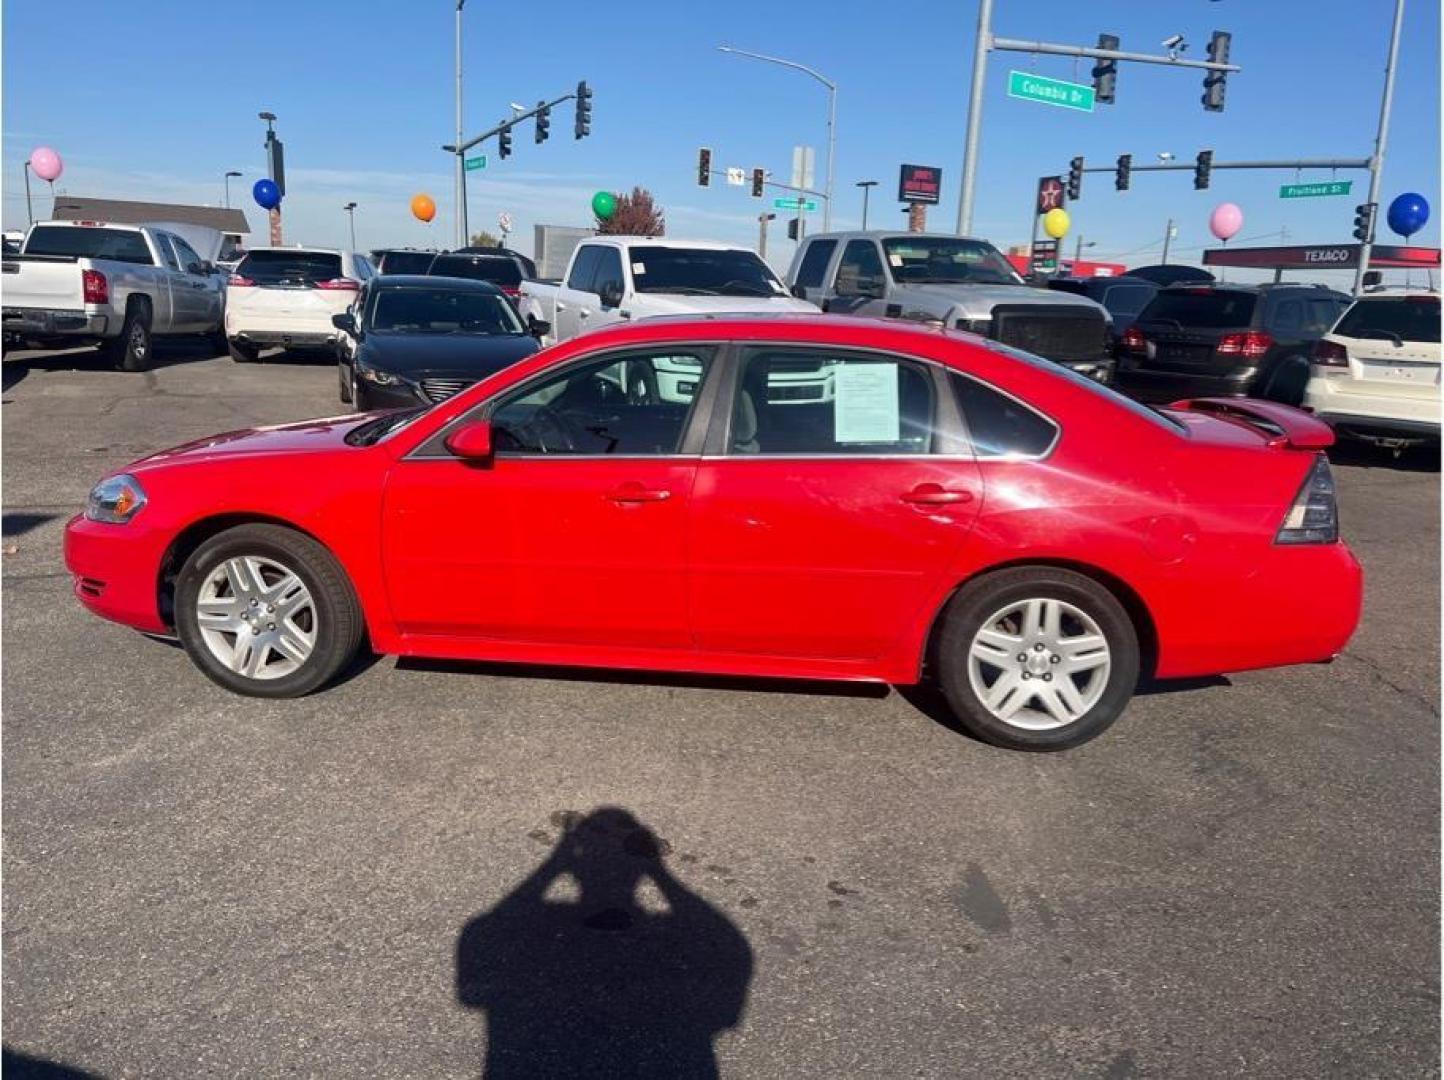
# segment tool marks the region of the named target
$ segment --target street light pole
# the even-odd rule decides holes
[[[458,249],[467,245],[469,228],[466,200],[466,182],[464,173],[463,93],[462,58],[462,12],[465,0],[456,0],[455,19],[455,124],[456,128],[455,185],[455,245]]]
[[[759,236],[758,253],[759,257],[765,260],[767,245],[767,240],[768,222],[776,218],[776,213],[763,213],[758,215],[759,225]]]
[[[1161,264],[1167,265],[1168,261],[1170,243],[1174,235],[1175,229],[1173,218],[1169,218],[1166,223],[1165,236],[1162,253]]]
[[[31,200],[31,191],[29,178],[31,169],[28,157],[24,164],[25,190],[26,191],[27,213],[29,224],[33,227],[34,221]]]
[[[794,61],[734,48],[724,45],[718,47],[719,51],[776,64],[803,72],[824,85],[829,91],[828,132],[828,154],[827,177],[824,194],[825,202],[823,231],[830,231],[830,217],[833,200],[834,185],[835,149],[836,83],[810,67]]]
[[[1399,41],[1405,0],[1396,0],[1392,27],[1381,107],[1374,152],[1370,159],[1370,181],[1367,202],[1377,206],[1393,96]],[[1373,241],[1371,236],[1361,243],[1353,290],[1356,295],[1362,290],[1363,277],[1372,253]]]
[[[870,188],[878,185],[878,181],[857,181],[855,185],[863,190],[862,230],[866,232],[867,226]]]
[[[969,104],[956,231],[960,235],[966,235],[972,230],[972,217],[983,98],[987,59],[991,44],[991,22],[992,0],[979,0],[978,28],[976,38]]]
[[[283,185],[283,177],[276,175],[278,161],[274,151],[274,126],[277,116],[269,111],[262,111],[258,115],[267,125],[268,168],[270,172],[270,178],[280,189]],[[282,219],[279,203],[269,211],[270,245],[277,248],[283,244]]]
[[[350,250],[354,253],[356,250],[356,240],[355,231],[354,212],[358,204],[354,201],[345,204],[343,208],[348,215],[349,222],[351,246]]]
[[[232,177],[239,177],[243,174],[239,171],[231,170],[224,173],[225,195],[225,207],[230,209],[229,192],[229,182]]]

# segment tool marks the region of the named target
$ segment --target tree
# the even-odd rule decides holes
[[[498,237],[484,229],[472,235],[469,242],[470,246],[479,247],[501,247],[501,241]]]
[[[622,194],[617,197],[615,211],[609,219],[597,219],[597,232],[606,235],[664,236],[665,232],[664,212],[655,202],[651,193],[640,186],[635,186],[630,194]]]

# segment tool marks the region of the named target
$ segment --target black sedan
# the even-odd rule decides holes
[[[524,324],[510,300],[489,282],[401,274],[377,276],[367,283],[348,312],[334,316],[334,325],[348,335],[338,352],[341,400],[362,411],[433,404],[538,351],[537,337],[548,329],[543,323]]]

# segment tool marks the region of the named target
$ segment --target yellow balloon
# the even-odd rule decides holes
[[[1066,211],[1060,208],[1055,208],[1047,212],[1043,218],[1043,227],[1048,236],[1054,239],[1062,238],[1068,231],[1070,226],[1070,218]]]

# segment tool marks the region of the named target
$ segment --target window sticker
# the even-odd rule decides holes
[[[839,443],[895,443],[900,440],[899,367],[891,363],[849,363],[838,366],[835,373],[835,440]]]
[[[631,263],[631,268],[634,275],[644,275],[646,272],[646,268],[645,263],[636,261]]]

